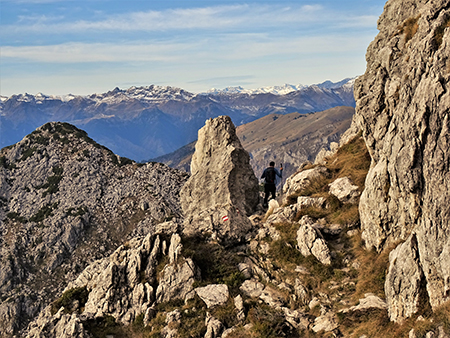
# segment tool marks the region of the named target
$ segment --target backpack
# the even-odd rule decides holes
[[[265,178],[265,182],[269,184],[275,184],[276,177],[276,173],[274,168],[270,167],[266,169]]]

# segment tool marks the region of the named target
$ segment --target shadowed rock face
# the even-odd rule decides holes
[[[183,187],[180,195],[182,208],[185,215],[184,230],[185,235],[211,234],[225,240],[235,240],[241,238],[250,229],[251,224],[247,217],[254,211],[259,200],[258,191],[258,181],[249,163],[249,155],[243,148],[236,134],[235,127],[229,117],[224,116],[213,119],[207,120],[205,126],[199,130],[197,142],[191,165],[192,176]],[[224,216],[229,218],[224,220]]]
[[[360,209],[363,237],[368,247],[374,247],[379,251],[400,240],[405,241],[391,256],[390,266],[386,284],[390,317],[397,322],[417,311],[421,303],[429,300],[433,309],[450,298],[450,270],[448,262],[450,258],[449,222],[450,206],[448,202],[450,193],[450,147],[449,121],[450,99],[450,61],[448,57],[450,50],[450,36],[447,27],[450,17],[449,1],[392,0],[387,2],[385,10],[378,23],[380,32],[368,48],[366,73],[355,83],[355,94],[357,106],[354,122],[361,128],[372,159],[371,168],[367,176],[365,190],[361,198]],[[414,271],[414,283],[409,282],[409,271]]]

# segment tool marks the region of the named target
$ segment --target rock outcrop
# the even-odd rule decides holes
[[[189,235],[201,234],[214,236],[221,240],[230,241],[236,241],[246,234],[251,227],[248,217],[255,209],[259,201],[259,192],[258,181],[249,163],[249,156],[242,146],[236,134],[234,125],[229,117],[221,116],[214,119],[207,120],[205,126],[199,130],[198,137],[191,165],[191,176],[181,190],[180,197],[185,219],[184,224],[184,234]]]
[[[450,206],[448,202],[450,195],[450,134],[449,130],[450,96],[450,60],[448,56],[450,52],[450,9],[448,0],[425,1],[419,0],[389,0],[378,22],[379,34],[367,49],[367,72],[356,81],[355,94],[357,105],[354,123],[362,132],[371,156],[372,162],[360,204],[361,224],[366,247],[374,247],[380,251],[392,244],[404,241],[392,255],[386,283],[391,320],[401,321],[417,311],[420,301],[429,302],[433,310],[450,299],[450,232],[449,228]],[[412,270],[414,278],[410,280]]]
[[[109,150],[90,139],[85,132],[65,123],[50,123],[41,127],[18,143],[1,150],[0,157],[0,261],[0,337],[13,335],[27,325],[28,318],[32,318],[64,289],[68,281],[75,278],[87,265],[95,260],[108,256],[125,241],[138,234],[143,235],[157,231],[159,224],[170,219],[172,223],[165,223],[168,228],[177,228],[181,211],[178,194],[188,175],[158,163],[151,163],[139,165],[127,159],[118,157]]]
[[[309,216],[304,216],[299,222],[300,226],[297,232],[297,244],[299,249],[303,256],[314,255],[322,264],[327,265],[331,265],[331,260],[330,251],[325,241],[322,237],[320,233],[314,227],[314,222]]]
[[[177,299],[184,299],[187,293],[193,290],[192,284],[197,270],[191,259],[179,257],[177,261],[171,259],[170,255],[174,251],[164,252],[165,242],[159,235],[148,234],[145,238],[136,238],[119,247],[112,255],[90,264],[78,277],[75,281],[69,283],[61,299],[69,299],[68,294],[74,295],[73,290],[85,290],[86,294],[84,301],[75,308],[65,308],[63,303],[55,302],[46,308],[37,319],[29,325],[27,337],[52,337],[59,338],[63,327],[67,326],[77,333],[76,337],[89,337],[83,328],[91,321],[109,317],[124,325],[131,325],[138,316],[151,317],[155,303],[159,303]],[[168,262],[158,277],[157,265],[164,260],[166,253]],[[177,242],[178,235],[174,234],[171,238],[171,247]],[[171,322],[176,314],[168,314],[166,321]],[[173,273],[168,277],[168,270]]]

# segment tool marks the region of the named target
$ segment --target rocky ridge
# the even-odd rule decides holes
[[[345,264],[341,257],[344,247],[340,242],[348,236],[357,236],[358,220],[349,218],[340,224],[330,222],[335,218],[329,218],[342,202],[357,210],[357,201],[346,198],[355,190],[352,184],[347,184],[347,194],[340,189],[339,197],[328,194],[322,197],[306,196],[305,192],[313,181],[312,177],[320,177],[324,186],[335,181],[343,173],[341,163],[329,168],[319,166],[305,171],[315,173],[302,180],[304,185],[291,184],[281,208],[273,199],[271,210],[265,215],[260,211],[244,221],[245,211],[251,214],[256,203],[250,201],[248,209],[243,205],[247,191],[232,189],[225,195],[231,207],[241,207],[242,218],[232,217],[227,221],[235,225],[222,234],[215,236],[210,233],[185,231],[191,227],[201,229],[201,219],[190,219],[180,229],[175,222],[160,223],[145,236],[137,236],[121,246],[111,255],[91,263],[73,282],[69,283],[61,297],[46,308],[27,328],[27,337],[88,337],[110,317],[110,334],[120,334],[140,328],[142,336],[183,337],[223,337],[244,334],[269,337],[292,336],[307,332],[340,332],[337,310],[352,312],[385,307],[385,303],[376,295],[367,295],[364,308],[345,308],[354,283],[349,268],[353,263],[348,257]],[[252,173],[248,155],[243,151],[229,118],[220,117],[206,122],[205,128],[198,133],[200,142],[193,160],[194,174],[183,188],[181,199],[185,216],[191,215],[184,204],[196,204],[199,200],[213,202],[225,193],[220,192],[197,198],[191,193],[201,181],[214,187],[216,179],[212,170],[218,166],[217,161],[231,168],[217,176],[234,178],[233,170],[243,177]],[[328,275],[331,271],[341,271],[341,282],[350,287],[347,291],[331,288],[338,283],[328,276],[325,288],[319,287],[319,281],[311,275],[322,270]],[[351,175],[346,179],[361,183],[361,177]],[[312,207],[317,213],[309,217],[304,211]],[[357,147],[361,148],[361,138],[357,138]],[[362,150],[360,160],[368,157]],[[187,194],[193,201],[183,200]],[[299,182],[295,177],[288,182]],[[223,222],[215,227],[226,227]],[[345,233],[353,228],[351,235]],[[320,314],[315,312],[320,307]]]
[[[160,223],[170,219],[176,222],[180,215],[178,192],[188,175],[156,163],[139,165],[128,159],[119,157],[90,139],[85,132],[65,123],[48,123],[26,137],[20,142],[10,147],[2,149],[0,155],[0,194],[1,198],[0,217],[0,244],[0,291],[1,295],[0,312],[0,335],[7,336],[17,332],[62,290],[69,280],[74,279],[91,261],[110,255],[127,237],[147,233]]]

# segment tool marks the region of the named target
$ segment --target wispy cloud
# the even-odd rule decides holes
[[[2,47],[2,57],[36,62],[55,63],[83,63],[102,62],[155,61],[174,62],[183,58],[182,53],[184,49],[193,49],[192,45],[180,43],[176,44],[117,44],[95,43],[67,43],[63,44],[44,46],[24,46],[12,47],[10,46]]]
[[[176,41],[156,43],[68,43],[44,46],[8,46],[2,47],[2,57],[18,60],[26,60],[35,62],[58,63],[123,62],[150,62],[155,61],[165,63],[178,62],[185,62],[189,59],[196,63],[203,62],[218,62],[222,60],[226,61],[251,60],[260,58],[287,55],[292,57],[311,54],[349,52],[360,48],[361,43],[365,42],[367,37],[360,38],[330,35],[290,38],[292,37],[267,37],[254,34],[242,34],[238,35],[225,35],[218,39],[207,39],[196,41]]]
[[[190,1],[178,1],[55,0],[0,0],[2,4],[2,19],[0,31],[2,74],[0,87],[3,92],[46,91],[44,84],[56,91],[76,92],[75,85],[84,93],[96,87],[107,88],[117,83],[154,83],[186,86],[205,91],[209,85],[222,86],[251,83],[254,87],[287,82],[316,83],[325,79],[353,76],[363,72],[365,49],[375,34],[377,13],[367,9],[366,2],[384,4],[384,0],[365,0],[363,5],[357,0],[346,1],[342,4],[328,1],[306,1],[282,0],[273,2],[254,0],[248,2],[223,0],[207,1],[194,1],[199,6],[188,8]],[[183,7],[174,8],[173,3]]]
[[[339,17],[322,6],[318,5],[290,6],[245,4],[225,6],[215,6],[199,8],[177,9],[170,9],[159,11],[145,11],[126,13],[118,15],[111,15],[95,20],[71,20],[65,17],[33,16],[21,16],[18,23],[4,27],[4,29],[19,32],[48,32],[57,33],[92,32],[145,31],[149,32],[160,31],[203,29],[210,29],[215,31],[225,29],[239,29],[246,28],[257,29],[263,27],[285,27],[289,25],[295,27],[309,25],[314,22],[339,20]]]

